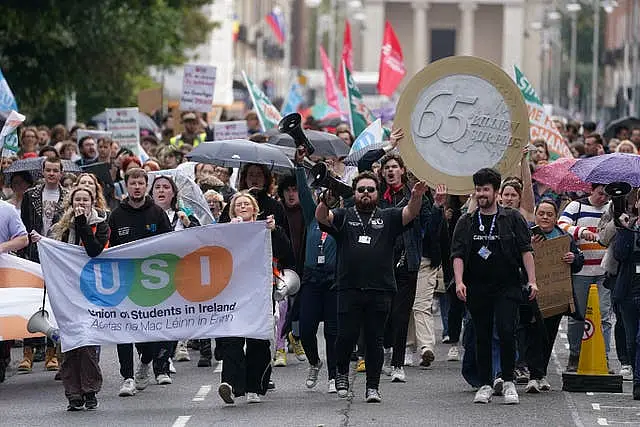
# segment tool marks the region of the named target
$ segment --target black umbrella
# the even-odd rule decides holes
[[[42,171],[43,163],[46,157],[42,156],[43,157],[35,157],[17,160],[12,163],[9,167],[3,171],[5,175],[5,181],[10,183],[11,176],[13,173],[22,172],[26,172],[30,173],[34,181],[36,181],[43,177]],[[82,169],[72,161],[63,159],[62,162],[62,168],[64,173],[81,173]]]
[[[241,167],[246,164],[260,164],[268,166],[274,171],[289,173],[294,166],[284,152],[268,144],[257,143],[247,140],[239,139],[202,143],[185,156],[191,161],[212,164],[227,167]]]
[[[344,160],[344,164],[348,166],[358,166],[358,163],[363,156],[368,152],[372,150],[377,150],[383,148],[389,142],[377,142],[368,146],[349,154]]]
[[[138,112],[138,118],[139,128],[150,131],[154,133],[159,133],[160,131],[158,126],[152,118],[146,114],[142,112]],[[102,126],[102,127],[106,129],[107,121],[106,115],[106,111],[104,111],[96,115],[91,118],[91,121]]]
[[[341,124],[345,122],[344,121],[341,117],[332,117],[325,119],[321,120],[318,122],[318,126],[322,128],[335,128]]]
[[[322,157],[344,157],[348,155],[349,151],[349,146],[340,138],[333,134],[325,132],[310,130],[303,131],[316,150],[313,154]],[[291,135],[279,133],[278,129],[267,131],[266,135],[269,136],[268,142],[273,145],[289,147],[297,147]]]
[[[619,128],[624,127],[628,128],[630,130],[636,127],[640,127],[640,119],[631,116],[627,116],[613,121],[608,124],[603,135],[605,139],[610,139],[615,137],[617,132]]]

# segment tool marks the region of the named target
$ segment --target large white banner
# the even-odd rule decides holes
[[[88,257],[83,248],[44,238],[38,245],[45,280],[60,331],[63,352],[86,345],[237,336],[271,340],[273,334],[271,237],[263,222],[237,224],[219,224],[187,229],[142,240],[106,250],[97,259]]]
[[[107,130],[111,132],[111,136],[112,140],[116,141],[121,148],[126,147],[140,157],[140,136],[138,107],[131,107],[129,108],[106,108]]]

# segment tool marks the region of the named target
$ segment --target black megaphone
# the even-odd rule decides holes
[[[278,125],[278,129],[280,133],[285,133],[292,137],[297,148],[300,145],[304,146],[307,155],[310,156],[315,152],[315,148],[308,139],[301,126],[301,115],[297,113],[291,113],[282,118]]]
[[[349,197],[353,196],[353,188],[333,176],[330,172],[326,164],[322,162],[319,162],[310,169],[311,180],[310,187],[315,188],[326,188],[330,190],[335,197],[349,198]]]

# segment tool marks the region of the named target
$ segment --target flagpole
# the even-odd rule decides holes
[[[263,120],[262,115],[258,110],[258,108],[254,93],[253,92],[253,83],[249,81],[249,80],[244,70],[243,69],[241,73],[242,75],[250,95],[253,105],[253,109],[256,110],[257,115],[262,129],[262,132],[266,132],[266,127]]]
[[[342,62],[342,70],[344,78],[345,86],[347,109],[348,113],[349,125],[351,129],[352,135],[355,135],[354,131],[352,115],[351,100],[351,95],[349,89],[349,81],[347,80],[346,65],[343,59]]]

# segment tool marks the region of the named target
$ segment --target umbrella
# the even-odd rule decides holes
[[[570,169],[576,176],[586,182],[593,183],[608,184],[614,182],[625,182],[629,184],[633,187],[640,187],[640,156],[635,154],[619,153],[612,153],[588,158],[578,159]]]
[[[138,112],[138,119],[140,130],[144,130],[145,129],[154,133],[159,133],[160,129],[153,119],[146,114],[142,112]],[[96,123],[106,130],[107,119],[106,118],[106,111],[104,111],[96,115],[91,118],[91,121]]]
[[[207,202],[199,186],[183,170],[176,169],[148,172],[152,179],[149,180],[147,192],[150,190],[155,179],[162,176],[168,176],[172,178],[179,190],[178,195],[178,205],[182,208],[189,214],[193,214],[199,221],[201,225],[206,225],[215,222],[212,216]]]
[[[260,164],[269,166],[273,170],[280,173],[289,173],[294,166],[285,153],[275,147],[265,144],[256,143],[248,140],[240,139],[234,139],[232,140],[224,140],[199,144],[197,147],[186,156],[190,161],[202,163],[207,163],[227,167],[239,168],[246,164]]]
[[[354,151],[347,156],[344,161],[344,164],[348,166],[358,166],[358,163],[363,156],[368,152],[372,150],[382,149],[388,142],[375,142],[359,150]]]
[[[325,132],[309,130],[303,131],[316,150],[314,154],[321,157],[344,157],[348,155],[349,151],[349,146],[345,144],[343,140],[335,135]],[[269,136],[268,143],[280,146],[296,147],[296,144],[291,136],[281,133],[276,129],[267,132],[266,135]]]
[[[5,181],[10,183],[11,176],[13,173],[22,172],[29,172],[31,175],[34,181],[36,181],[43,177],[42,171],[43,163],[46,157],[42,156],[43,157],[37,157],[22,159],[15,161],[3,171],[5,175]],[[62,164],[63,172],[68,173],[81,173],[82,169],[76,164],[70,160],[63,159]]]
[[[617,131],[620,127],[625,127],[629,129],[636,127],[640,127],[640,119],[631,116],[627,116],[613,121],[608,124],[604,132],[603,136],[607,139],[614,138]]]
[[[578,178],[574,173],[568,169],[576,163],[576,159],[570,158],[561,158],[553,162],[538,168],[533,175],[532,178],[541,183],[550,186],[555,193],[570,192],[579,192],[577,191],[587,192],[591,190],[591,185]]]

